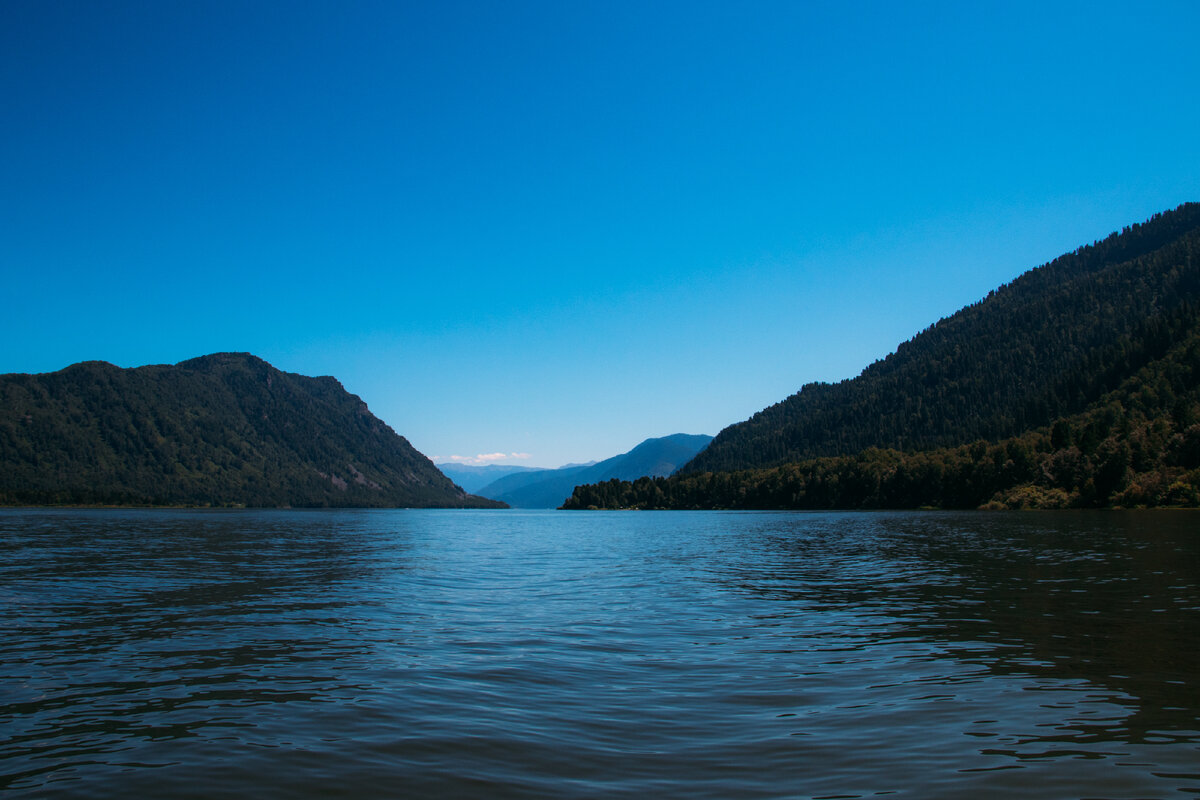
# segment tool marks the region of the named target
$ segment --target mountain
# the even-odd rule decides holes
[[[332,377],[309,377],[283,372],[249,353],[219,353],[175,364],[123,369],[101,361],[79,363],[54,373],[0,375],[0,504],[78,504],[244,506],[502,507],[498,503],[464,493]]]
[[[700,435],[676,434],[665,437],[647,439],[628,452],[590,465],[570,465],[557,469],[511,474],[477,490],[482,496],[502,501],[516,508],[555,508],[573,493],[575,486],[614,478],[629,480],[644,476],[664,476],[670,474],[693,457],[712,440],[712,436]]]
[[[564,507],[725,508],[815,508],[1200,506],[1200,206],[1189,203],[1038,268],[925,331],[853,380],[833,385],[815,385],[721,433],[706,450],[671,478],[614,481],[578,488]]]
[[[823,457],[775,467],[728,472],[678,473],[668,478],[641,478],[632,482],[614,480],[578,487],[562,508],[777,509],[995,508],[1200,507],[1200,324],[1195,324],[1165,356],[1144,367],[1083,413],[1057,419],[1054,424],[994,443],[979,441],[957,447],[911,452],[871,448],[852,456]]]
[[[558,506],[571,492],[576,485],[589,482],[585,475],[588,467],[578,466],[566,466],[554,469],[544,469],[507,475],[482,487],[476,492],[483,496],[493,499],[510,498],[501,501],[515,508],[553,508]]]
[[[1174,340],[1162,336],[1172,315],[1192,316],[1200,295],[1200,204],[1190,203],[1107,237],[1026,273],[976,303],[931,326],[855,377],[835,384],[811,383],[789,398],[721,431],[711,445],[680,471],[703,472],[768,467],[817,457],[852,455],[872,446],[907,451],[959,445],[979,439],[996,441],[1082,411],[1137,370],[1163,355]]]
[[[465,465],[451,462],[435,464],[441,472],[466,491],[476,493],[480,489],[492,482],[507,475],[523,472],[543,472],[542,468],[494,464],[481,466]]]

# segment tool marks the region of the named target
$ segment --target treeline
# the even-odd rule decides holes
[[[1133,507],[1200,507],[1200,325],[1196,324],[1165,356],[1142,368],[1084,413],[1060,418],[1050,425],[993,443],[981,441],[955,447],[906,452],[871,447],[853,456],[825,457],[765,469],[677,474],[669,478],[616,481],[577,487],[563,508],[718,509],[1058,508]]]
[[[203,357],[178,364],[122,369],[103,362],[84,362],[50,374],[0,376],[0,505],[82,504],[293,507],[358,506],[453,506],[500,507],[504,504],[467,495],[335,380],[286,373],[249,354],[228,353]]]
[[[908,452],[952,447],[978,440],[998,441],[1084,411],[1136,371],[1162,357],[1191,325],[1200,302],[1200,204],[1186,204],[1030,271],[987,297],[926,329],[853,379],[834,384],[809,384],[791,397],[721,432],[683,471],[699,473],[762,468],[830,456],[851,456],[873,447]]]

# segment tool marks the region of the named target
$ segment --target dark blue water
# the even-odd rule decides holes
[[[389,511],[307,512],[104,511],[0,511],[0,786],[13,796],[332,797],[644,797],[1166,798],[1200,794],[1200,518],[1188,513],[1023,514],[867,514]]]

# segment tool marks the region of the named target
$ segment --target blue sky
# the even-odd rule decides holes
[[[513,462],[544,466],[609,457],[649,436],[716,432],[814,381],[849,378],[918,331],[1035,265],[1182,202],[1200,200],[1200,61],[1194,50],[1200,3],[1024,3],[388,2],[30,2],[0,5],[0,281],[0,372],[45,372],[91,358],[131,367],[228,350],[251,351],[287,371],[333,375],[431,458],[520,453]]]

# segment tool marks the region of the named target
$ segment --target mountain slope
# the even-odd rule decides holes
[[[1084,412],[1055,420],[1054,424],[991,444],[981,441],[956,447],[907,453],[870,448],[852,456],[825,457],[774,467],[732,472],[678,473],[668,478],[611,481],[578,487],[562,508],[741,509],[783,509],[988,508],[1200,507],[1200,321],[1176,331],[1177,343],[1165,355],[1140,369]]]
[[[911,451],[1014,436],[1063,416],[1079,413],[1140,368],[1163,356],[1174,340],[1164,334],[1173,315],[1191,316],[1200,302],[1200,204],[1189,203],[1028,272],[978,302],[931,326],[853,379],[834,384],[808,384],[790,398],[720,432],[711,445],[680,471],[696,472],[759,468],[825,456],[852,455],[872,446]]]
[[[172,505],[494,507],[499,504],[466,494],[332,378],[288,374],[249,354],[220,353],[170,365],[122,369],[104,362],[83,362],[54,373],[0,375],[0,504],[82,503]]]
[[[506,476],[479,490],[480,495],[505,502],[517,508],[554,508],[563,503],[577,485],[618,478],[628,480],[644,476],[664,476],[670,474],[693,457],[713,439],[708,435],[674,434],[669,436],[645,440],[630,451],[591,465],[573,466],[533,473],[528,472]]]

